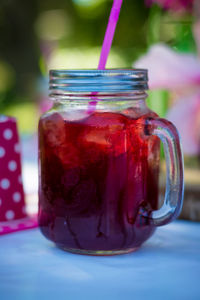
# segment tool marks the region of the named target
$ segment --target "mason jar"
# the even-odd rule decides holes
[[[169,223],[179,215],[181,209],[183,196],[183,164],[179,136],[173,124],[164,119],[160,119],[157,114],[149,109],[146,103],[148,85],[147,80],[147,70],[139,69],[121,70],[50,70],[50,96],[54,103],[53,108],[41,116],[39,123],[39,226],[44,236],[55,243],[59,247],[70,252],[94,255],[109,255],[127,253],[138,249],[154,232],[157,226]],[[164,146],[167,174],[165,199],[162,206],[158,209],[160,145],[160,139]]]

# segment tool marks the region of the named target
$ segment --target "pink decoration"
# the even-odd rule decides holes
[[[155,3],[162,7],[163,9],[170,10],[177,12],[193,11],[192,10],[194,0],[146,0],[146,4],[149,5],[153,5],[151,4]]]
[[[6,234],[23,230],[30,229],[38,227],[37,216],[37,215],[33,216],[29,216],[22,219],[12,220],[8,222],[9,221],[4,222],[0,222],[0,235],[2,235]]]
[[[200,91],[199,93],[182,98],[176,103],[172,107],[169,111],[167,115],[168,119],[175,124],[179,131],[181,137],[183,149],[185,154],[192,155],[196,155],[200,154]]]
[[[114,0],[110,15],[108,24],[105,35],[99,62],[98,69],[102,70],[105,69],[108,57],[111,47],[115,32],[116,27],[118,20],[121,8],[122,2],[124,0]]]
[[[185,54],[176,52],[169,47],[163,44],[156,44],[149,49],[148,53],[137,60],[133,67],[140,68],[144,68],[148,69],[149,73],[149,84],[151,89],[167,89],[171,90],[179,88],[184,89],[182,88],[190,85],[199,87],[200,81],[200,59],[196,56],[192,54]]]
[[[192,54],[185,54],[176,52],[166,45],[158,44],[151,47],[146,55],[141,58],[133,65],[138,68],[145,68],[149,69],[149,83],[151,89],[165,89],[173,92],[173,95],[176,95],[176,101],[167,114],[167,118],[175,124],[180,133],[182,141],[184,153],[188,155],[200,155],[200,59],[196,56]]]
[[[19,140],[16,123],[15,119],[10,117],[0,116],[0,164],[1,168],[0,177],[0,235],[9,232],[33,227],[32,219],[27,216],[26,211],[24,197],[23,184],[22,186],[21,168],[20,147]],[[19,224],[14,222],[19,220]],[[15,228],[13,228],[13,224],[15,224]],[[34,225],[35,227],[35,220]],[[21,227],[17,226],[20,225]]]

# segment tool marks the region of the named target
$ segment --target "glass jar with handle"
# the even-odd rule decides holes
[[[157,226],[165,225],[175,219],[179,214],[182,206],[183,196],[183,161],[178,132],[173,124],[161,118],[147,107],[146,103],[147,77],[147,70],[134,69],[126,70],[50,70],[50,96],[54,102],[53,108],[41,117],[39,124],[39,223],[43,235],[51,240],[58,246],[68,251],[76,253],[96,255],[109,255],[127,253],[139,248],[153,233]],[[166,191],[163,206],[158,210],[160,143],[160,139],[164,146],[167,170]]]

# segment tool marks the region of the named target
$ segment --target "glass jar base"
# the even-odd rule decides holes
[[[97,256],[112,256],[117,255],[126,254],[137,251],[139,248],[140,247],[131,248],[120,250],[108,250],[110,251],[104,250],[87,250],[70,248],[64,247],[59,245],[58,247],[63,250],[67,252],[73,253],[76,254],[86,255]]]

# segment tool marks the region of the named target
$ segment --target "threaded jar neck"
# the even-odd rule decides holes
[[[109,100],[115,100],[118,98],[124,98],[133,100],[135,99],[147,97],[145,92],[148,88],[148,74],[147,70],[143,69],[114,69],[108,70],[51,70],[49,76],[49,83],[50,97],[53,99],[84,99],[88,98],[92,99],[95,97],[98,101]]]

